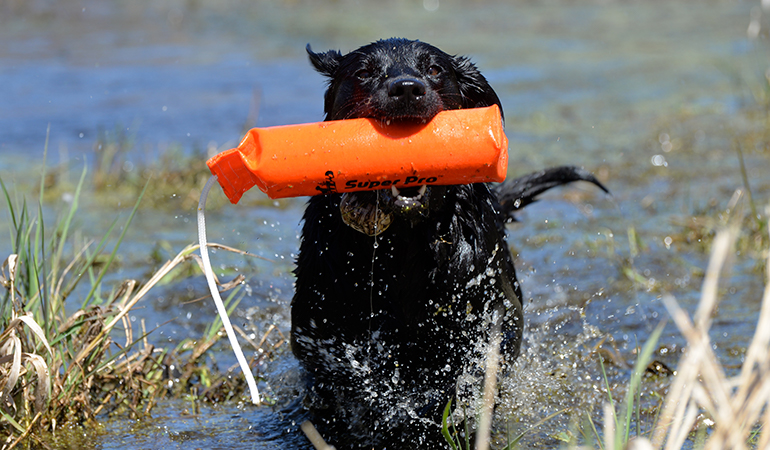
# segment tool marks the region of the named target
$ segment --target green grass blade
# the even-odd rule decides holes
[[[237,301],[232,301],[243,286],[239,285],[229,294],[227,298],[222,301],[226,309],[228,316],[231,316],[243,297],[239,297]],[[223,325],[220,317],[217,313],[211,323],[210,327],[208,327],[204,333],[205,338],[210,340],[214,339],[216,334],[219,332]]]
[[[592,419],[588,411],[586,411],[585,414],[587,423],[589,423],[595,437],[595,440],[598,445],[600,450],[604,450],[602,440],[598,430],[597,431],[596,425]],[[581,426],[580,430],[583,435],[586,442],[589,442],[588,436],[583,429],[585,428]]]
[[[80,265],[77,271],[78,275],[73,279],[69,283],[61,297],[62,303],[76,287],[84,275],[85,275],[89,272],[89,268],[92,267],[94,262],[106,244],[114,228],[117,223],[117,219],[115,219],[108,229],[104,236],[102,238],[94,252]],[[84,310],[88,304],[83,303],[80,308]]]
[[[35,246],[32,260],[34,263],[35,276],[38,287],[37,291],[39,296],[40,308],[42,314],[44,326],[48,328],[52,325],[50,320],[48,300],[46,293],[46,265],[45,242],[45,227],[42,206],[44,201],[45,185],[46,165],[50,134],[50,123],[47,128],[40,177],[40,182],[38,204],[38,215],[36,225],[34,243]]]
[[[565,413],[571,410],[571,408],[566,408],[550,414],[531,426],[527,429],[523,431],[507,445],[501,450],[511,450],[515,449],[518,444],[523,438],[529,432],[536,429],[550,420],[557,416]]]
[[[5,420],[14,427],[17,431],[21,433],[25,433],[26,429],[19,424],[18,422],[13,419],[13,417],[4,412],[1,408],[0,410],[0,417]]]
[[[47,128],[46,135],[42,165],[40,178],[40,182],[39,201],[42,205],[44,195],[45,179],[46,163],[48,147],[49,143],[50,131],[50,123]]]
[[[4,194],[9,212],[11,217],[13,227],[11,233],[11,237],[13,241],[13,235],[16,229],[18,231],[18,225],[15,213],[14,207],[7,189],[1,177],[0,178],[0,185]]]
[[[14,218],[14,228],[11,233],[12,253],[17,254],[18,258],[17,263],[20,267],[16,274],[15,288],[20,292],[22,298],[26,297],[27,287],[27,277],[25,271],[28,264],[25,251],[26,247],[25,235],[27,235],[25,231],[26,211],[26,202],[22,201],[22,205],[21,210],[18,216]],[[6,290],[6,295],[3,305],[4,319],[11,317],[7,310],[11,296],[10,290]],[[9,308],[15,308],[16,304],[11,304]],[[9,202],[9,208],[12,208],[12,204]]]
[[[740,171],[742,178],[743,183],[748,197],[748,201],[751,209],[752,214],[751,216],[753,220],[757,220],[760,216],[757,211],[757,209],[749,182],[748,176],[745,164],[743,152],[742,147],[739,140],[735,138],[734,142],[734,146],[737,152],[739,163]]]
[[[80,321],[76,322],[69,328],[60,333],[56,333],[53,339],[49,340],[49,344],[53,347],[57,347],[61,344],[65,344],[74,340],[71,338],[78,333],[85,320],[81,319]],[[61,352],[67,354],[73,354],[70,350],[69,352]]]
[[[16,235],[14,241],[14,246],[13,251],[19,255],[19,261],[25,261],[24,249],[26,245],[24,238],[25,234],[24,232],[27,219],[27,214],[26,199],[22,203],[21,210],[19,216],[19,221],[17,226],[15,230]]]
[[[87,166],[84,164],[80,179],[78,183],[68,212],[63,221],[59,223],[54,238],[55,240],[58,235],[58,243],[53,244],[55,249],[51,270],[52,282],[58,279],[58,275],[61,264],[63,251],[69,233],[69,229],[79,205],[79,199],[87,170]],[[54,309],[58,309],[59,305],[53,305]],[[54,301],[59,301],[59,299],[54,299]]]
[[[665,326],[665,322],[661,322],[652,333],[642,349],[641,353],[638,357],[633,370],[625,400],[624,413],[625,421],[623,430],[618,429],[615,444],[616,448],[624,448],[629,439],[631,418],[633,411],[633,406],[636,390],[640,388],[642,377],[649,363]]]
[[[145,194],[151,180],[148,179],[133,208],[114,247],[113,250],[104,266],[100,272],[96,280],[84,301],[86,306],[93,296],[114,259],[121,244],[133,219],[141,201]]]
[[[33,232],[35,228],[34,220],[30,218],[23,237],[24,251],[24,258],[20,259],[22,264],[26,264],[26,295],[29,301],[37,298],[36,294],[39,290],[37,271],[36,258],[34,252]]]
[[[642,436],[641,425],[641,405],[642,389],[637,389],[636,392],[634,407],[635,416],[636,434],[637,437]],[[637,354],[641,354],[641,350],[639,347],[637,341]]]
[[[451,411],[452,399],[450,399],[444,409],[442,416],[442,427],[441,432],[447,442],[453,450],[458,450],[458,447],[454,441],[449,430],[449,416]]]
[[[12,222],[12,226],[9,230],[9,240],[14,246],[16,240],[14,235],[15,235],[17,229],[17,225],[14,207],[11,201],[10,196],[4,183],[1,176],[0,179],[0,187],[2,190],[7,204],[7,208],[11,217]],[[5,328],[7,319],[10,317],[10,313],[7,309],[10,301],[10,290],[6,290],[5,294],[0,305],[0,325]],[[6,255],[0,255],[1,259],[5,259]],[[16,249],[11,249],[14,254]]]
[[[614,409],[616,406],[612,396],[608,378],[606,372],[603,362],[604,361],[603,357],[599,354],[599,361],[602,374],[603,378],[608,395],[609,403]],[[619,428],[619,423],[617,418],[618,414],[615,414],[615,429],[618,430]]]
[[[45,227],[43,216],[42,201],[38,205],[38,219],[36,223],[35,244],[35,265],[36,277],[39,288],[38,292],[40,304],[40,310],[42,314],[44,327],[46,327],[46,336],[50,336],[49,331],[53,325],[51,318],[50,311],[49,296],[47,295],[46,272]]]

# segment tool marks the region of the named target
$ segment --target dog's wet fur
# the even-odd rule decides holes
[[[505,237],[505,224],[516,210],[534,201],[536,196],[549,188],[580,180],[590,182],[607,191],[591,174],[574,166],[551,168],[497,185],[477,184],[375,191],[343,195],[335,193],[311,197],[306,210],[296,271],[296,292],[292,302],[291,349],[308,375],[308,390],[304,402],[312,420],[329,443],[339,448],[431,449],[448,447],[440,433],[441,411],[455,395],[458,377],[466,371],[477,373],[495,320],[500,323],[502,359],[508,364],[518,356],[523,332],[522,295]],[[499,98],[475,65],[464,57],[452,56],[424,42],[389,38],[372,43],[344,55],[337,51],[315,53],[307,46],[310,62],[329,82],[325,97],[325,120],[373,118],[390,127],[403,123],[424,123],[445,110],[501,105]],[[346,225],[339,209],[342,201],[382,208],[392,214],[392,224],[375,237]]]

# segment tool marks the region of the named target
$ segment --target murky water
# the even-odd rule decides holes
[[[694,309],[707,256],[696,242],[686,242],[686,222],[695,213],[724,211],[734,190],[743,186],[733,136],[759,127],[744,111],[755,109],[769,48],[746,38],[751,9],[759,2],[694,2],[574,3],[407,1],[360,4],[356,2],[125,1],[107,2],[65,0],[57,2],[11,1],[0,4],[0,176],[8,186],[27,186],[37,169],[49,127],[49,163],[63,161],[76,167],[93,158],[93,145],[100,133],[127,133],[134,142],[136,161],[155,158],[174,145],[188,151],[235,146],[244,128],[321,120],[324,82],[308,65],[303,45],[347,51],[378,38],[400,36],[425,40],[451,53],[470,55],[498,92],[504,107],[511,154],[509,173],[516,176],[551,165],[578,164],[596,172],[614,194],[610,199],[588,186],[576,186],[550,193],[519,216],[520,222],[510,226],[510,237],[526,298],[529,330],[522,357],[503,385],[503,408],[513,430],[524,431],[552,412],[602,399],[601,373],[591,349],[607,337],[619,351],[612,381],[625,380],[634,350],[667,314],[658,298],[669,291],[689,310]],[[285,201],[282,208],[224,207],[208,214],[210,239],[269,258],[270,262],[214,253],[215,265],[245,274],[250,288],[234,319],[257,334],[270,322],[288,330],[288,306],[292,293],[292,264],[297,247],[303,199]],[[155,411],[152,419],[135,423],[112,418],[92,441],[95,448],[284,448],[296,445],[296,429],[275,410],[221,405],[187,417],[184,404],[172,402]],[[727,365],[738,363],[754,328],[762,284],[755,258],[740,253],[724,281],[725,300],[714,323],[712,340]],[[162,241],[175,251],[196,239],[193,209],[141,210],[122,249],[123,263],[115,279],[147,275],[149,253]],[[183,303],[205,291],[203,277],[159,289],[136,315],[152,325],[167,322],[152,338],[174,342],[200,332],[213,316],[214,306]],[[770,175],[767,148],[760,146],[745,151],[749,180],[758,203],[768,202]],[[268,387],[281,402],[289,401],[296,385],[296,364],[285,354],[268,369]],[[86,201],[78,221],[97,236],[126,205],[98,205]],[[557,418],[537,427],[526,446],[553,447],[567,424]],[[669,324],[658,358],[674,366],[683,341]],[[628,232],[633,227],[642,246],[630,265]],[[622,270],[632,267],[647,281],[634,286]],[[0,254],[9,254],[11,244],[0,238]],[[0,229],[9,222],[5,208],[0,208]],[[231,358],[223,347],[221,360]]]

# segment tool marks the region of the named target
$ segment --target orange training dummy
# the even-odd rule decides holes
[[[426,124],[408,124],[386,125],[374,119],[355,119],[251,129],[238,147],[213,156],[207,163],[232,203],[237,203],[244,192],[256,185],[271,198],[277,198],[379,189],[391,186],[406,187],[425,184],[442,185],[503,181],[507,171],[507,139],[504,133],[499,108],[495,104],[491,107],[443,111]]]

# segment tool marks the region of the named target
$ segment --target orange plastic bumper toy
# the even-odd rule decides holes
[[[479,182],[504,181],[507,171],[507,139],[504,133],[499,108],[495,105],[483,108],[442,111],[425,125],[385,125],[374,119],[355,119],[251,129],[237,147],[212,157],[207,164],[232,203],[237,203],[245,191],[256,185],[271,198],[278,198],[369,190],[397,186],[466,184]]]

